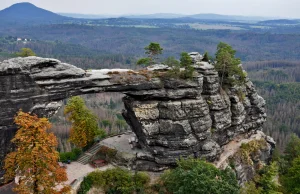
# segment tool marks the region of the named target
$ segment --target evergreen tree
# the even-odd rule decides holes
[[[259,179],[258,182],[259,187],[263,188],[262,189],[262,194],[281,194],[278,191],[279,186],[276,180],[276,179],[278,175],[278,167],[276,162],[272,162],[269,166],[266,166],[263,173]]]
[[[240,194],[260,194],[262,193],[262,189],[261,187],[257,188],[255,182],[251,182],[253,181],[246,183],[245,184],[241,189]]]
[[[284,157],[287,162],[288,162],[290,166],[292,162],[295,158],[296,158],[300,156],[300,139],[296,134],[292,134],[290,140],[286,146],[284,153],[285,155]]]
[[[158,58],[158,55],[162,54],[163,48],[162,49],[159,43],[151,42],[148,46],[144,48],[145,50],[145,54],[149,55],[148,56],[147,58],[143,58],[139,60],[138,60],[137,64],[140,65],[151,65],[156,63]]]
[[[241,66],[240,67],[241,62],[240,59],[236,58],[235,59],[235,55],[236,51],[232,49],[232,47],[226,43],[220,42],[217,48],[216,57],[217,64],[216,62],[215,67],[218,72],[219,72],[220,82],[221,86],[223,86],[223,83],[226,82],[232,85],[237,84],[243,84],[245,81],[246,76]]]
[[[186,52],[182,52],[181,54],[180,63],[181,67],[185,67],[184,68],[191,66],[193,63],[192,59],[188,53]]]
[[[151,59],[149,58],[142,58],[138,60],[137,65],[148,65],[152,64]]]
[[[184,79],[191,79],[193,77],[194,71],[193,63],[192,59],[188,53],[184,52],[182,53],[181,54],[180,63],[181,67],[185,68],[185,70],[181,73],[181,77]]]
[[[293,160],[292,165],[288,170],[287,174],[283,176],[283,183],[285,190],[292,194],[300,194],[300,156],[299,156]]]
[[[203,60],[201,61],[208,62],[209,62],[209,57],[208,52],[205,52],[204,57],[203,55]]]

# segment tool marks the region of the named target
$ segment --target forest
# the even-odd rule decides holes
[[[300,135],[300,101],[299,103],[300,95],[300,63],[296,61],[266,61],[264,62],[247,62],[244,67],[247,71],[249,76],[256,86],[259,93],[261,95],[266,99],[267,105],[267,112],[268,118],[264,128],[265,132],[270,135],[276,140],[278,147],[282,150],[290,136],[291,132]]]
[[[143,53],[144,46],[151,42],[159,42],[165,50],[164,57],[173,55],[177,56],[183,51],[197,51],[203,53],[207,50],[212,56],[216,49],[217,44],[221,41],[226,42],[233,46],[237,51],[237,56],[244,61],[286,60],[299,60],[299,49],[300,43],[299,34],[294,34],[260,33],[248,31],[212,30],[179,29],[165,28],[146,28],[99,26],[94,26],[71,24],[53,24],[49,25],[32,26],[6,29],[0,29],[0,37],[12,36],[36,40],[28,43],[28,47],[32,47],[38,55],[66,56],[70,55],[83,56],[94,56],[106,54],[120,54],[140,57]],[[5,45],[1,45],[8,53],[15,52],[14,44]],[[69,53],[73,50],[73,54]]]
[[[121,19],[110,19],[112,26],[98,25],[88,25],[84,23],[77,23],[41,25],[7,27],[0,29],[0,61],[11,58],[23,47],[31,48],[38,56],[56,58],[62,61],[75,65],[84,69],[117,68],[137,68],[136,62],[144,53],[143,49],[150,41],[160,42],[165,51],[160,60],[164,61],[168,56],[177,56],[184,51],[188,52],[197,51],[201,53],[208,52],[210,56],[214,57],[217,45],[221,41],[228,43],[237,51],[237,55],[242,61],[249,76],[254,82],[259,92],[267,101],[268,120],[265,126],[265,131],[276,139],[279,146],[282,150],[291,133],[294,132],[300,135],[299,123],[299,100],[300,60],[300,35],[297,30],[298,24],[286,26],[282,24],[288,21],[270,21],[259,23],[273,30],[240,30],[236,31],[228,30],[198,30],[189,28],[181,29],[168,26],[154,28],[124,27],[122,23],[134,21],[137,25],[143,22],[173,23],[168,20],[131,20]],[[115,103],[119,104],[117,109],[120,113],[122,108],[121,95],[113,94],[110,99]],[[94,105],[94,112],[111,111],[102,105]],[[88,106],[91,107],[97,97],[93,96],[86,96]],[[109,120],[114,124],[114,119],[107,115],[103,119]],[[210,21],[209,24],[216,24],[216,21]],[[93,22],[103,22],[108,20],[99,20]],[[230,23],[234,25],[239,25],[235,22]],[[16,41],[20,37],[23,41]],[[25,38],[31,41],[24,42]],[[223,24],[228,22],[222,21]]]

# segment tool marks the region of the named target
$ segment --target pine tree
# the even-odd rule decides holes
[[[271,193],[276,194],[280,194],[280,192],[277,192],[277,191],[279,187],[278,183],[276,182],[276,178],[278,175],[278,166],[276,162],[272,162],[270,165],[265,167],[265,171],[260,178],[258,182],[258,184],[262,189],[262,194],[267,194]]]
[[[243,71],[242,67],[239,66],[241,63],[240,59],[236,58],[235,59],[235,55],[236,51],[229,45],[225,43],[221,42],[217,47],[216,58],[217,63],[215,65],[216,70],[219,72],[220,82],[221,86],[223,86],[223,83],[226,82],[232,85],[238,84],[240,85],[244,83],[245,81],[246,76],[244,72]]]
[[[288,160],[289,165],[291,165],[292,161],[296,158],[300,156],[300,139],[296,134],[292,134],[290,140],[286,146],[284,153],[285,155],[284,157],[287,162]]]
[[[262,193],[262,189],[261,187],[257,188],[255,182],[251,182],[253,181],[246,183],[245,184],[241,189],[240,194],[260,194]]]
[[[191,66],[193,63],[192,59],[188,53],[186,52],[182,52],[181,54],[180,63],[181,67],[185,67],[184,68]]]
[[[208,52],[205,52],[204,56],[203,57],[202,61],[207,62],[209,62],[209,57]]]
[[[295,158],[292,163],[292,166],[288,169],[288,173],[287,174],[283,176],[283,183],[284,187],[289,193],[296,194],[300,194],[300,156],[296,158]]]
[[[149,55],[148,56],[147,58],[143,58],[139,60],[138,60],[137,64],[140,65],[151,65],[156,63],[158,58],[158,55],[162,54],[163,48],[162,49],[159,43],[151,42],[149,45],[144,48],[145,50],[145,54]]]
[[[181,67],[185,68],[185,70],[181,73],[181,77],[184,79],[191,79],[193,77],[194,73],[194,67],[192,66],[193,62],[193,61],[189,54],[185,52],[181,53],[180,63]]]
[[[58,165],[59,155],[56,150],[57,144],[57,140],[53,133],[47,133],[51,126],[49,122],[46,118],[38,118],[37,116],[33,116],[27,113],[20,111],[15,118],[15,123],[20,127],[12,141],[16,146],[16,151],[13,152],[7,155],[4,167],[6,172],[5,176],[5,180],[8,181],[15,177],[19,177],[19,184],[14,189],[15,192],[23,194],[29,194],[31,193],[36,194],[61,193],[54,188],[59,184],[61,184],[68,179],[65,170]],[[62,190],[67,192],[68,187],[64,186]]]

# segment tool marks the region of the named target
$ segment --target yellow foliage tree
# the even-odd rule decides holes
[[[54,134],[46,132],[50,129],[51,125],[46,118],[39,118],[35,115],[33,116],[20,110],[15,118],[15,122],[19,127],[19,128],[15,136],[12,140],[16,147],[16,151],[10,153],[6,156],[4,166],[6,173],[4,177],[6,181],[10,181],[16,176],[19,180],[19,184],[14,189],[14,191],[20,194],[47,194],[66,193],[69,189],[68,187],[63,185],[62,183],[67,180],[66,171],[58,165],[59,155],[56,150],[57,144],[57,140]],[[55,188],[59,185],[64,186],[60,191]]]
[[[21,52],[15,53],[18,55],[16,56],[23,57],[36,56],[36,54],[29,48],[23,48],[22,47]]]
[[[82,148],[84,147],[89,143],[94,141],[94,139],[97,135],[104,136],[105,134],[104,130],[99,129],[97,118],[85,105],[84,101],[81,97],[75,96],[77,97],[72,97],[68,102],[65,108],[64,112],[67,116],[67,119],[72,122],[72,127],[70,133],[70,141],[76,145],[77,146]]]

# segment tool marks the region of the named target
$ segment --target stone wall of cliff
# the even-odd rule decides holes
[[[152,161],[161,165],[174,165],[179,157],[194,157],[205,158],[210,161],[216,161],[222,152],[222,147],[237,136],[241,134],[246,134],[252,131],[262,130],[262,126],[266,119],[264,99],[258,95],[251,81],[248,79],[246,85],[239,87],[226,87],[220,88],[218,74],[211,65],[204,63],[196,68],[197,74],[192,80],[164,79],[157,80],[161,83],[161,88],[157,90],[143,90],[126,92],[127,96],[124,100],[126,110],[123,114],[128,123],[139,139],[143,148],[151,153],[153,157]]]
[[[127,95],[124,99],[125,109],[123,115],[126,120],[138,137],[140,145],[147,154],[139,156],[141,169],[157,169],[175,164],[177,158],[189,156],[203,158],[213,161],[217,161],[223,152],[224,146],[241,134],[247,134],[262,130],[262,126],[266,119],[264,99],[258,95],[251,81],[248,79],[245,85],[240,87],[220,87],[218,74],[212,65],[206,62],[197,61],[195,68],[196,72],[194,77],[189,80],[174,79],[163,76],[150,76],[144,74],[152,74],[165,71],[167,67],[151,68],[141,73],[128,70],[95,70],[87,72],[74,66],[66,64],[54,59],[48,59],[33,57],[12,59],[0,63],[0,147],[0,162],[12,148],[10,142],[16,130],[12,119],[19,109],[35,113],[39,115],[48,117],[55,113],[60,107],[60,101],[72,96],[90,93],[105,92],[122,92]],[[124,76],[126,80],[120,81]]]

